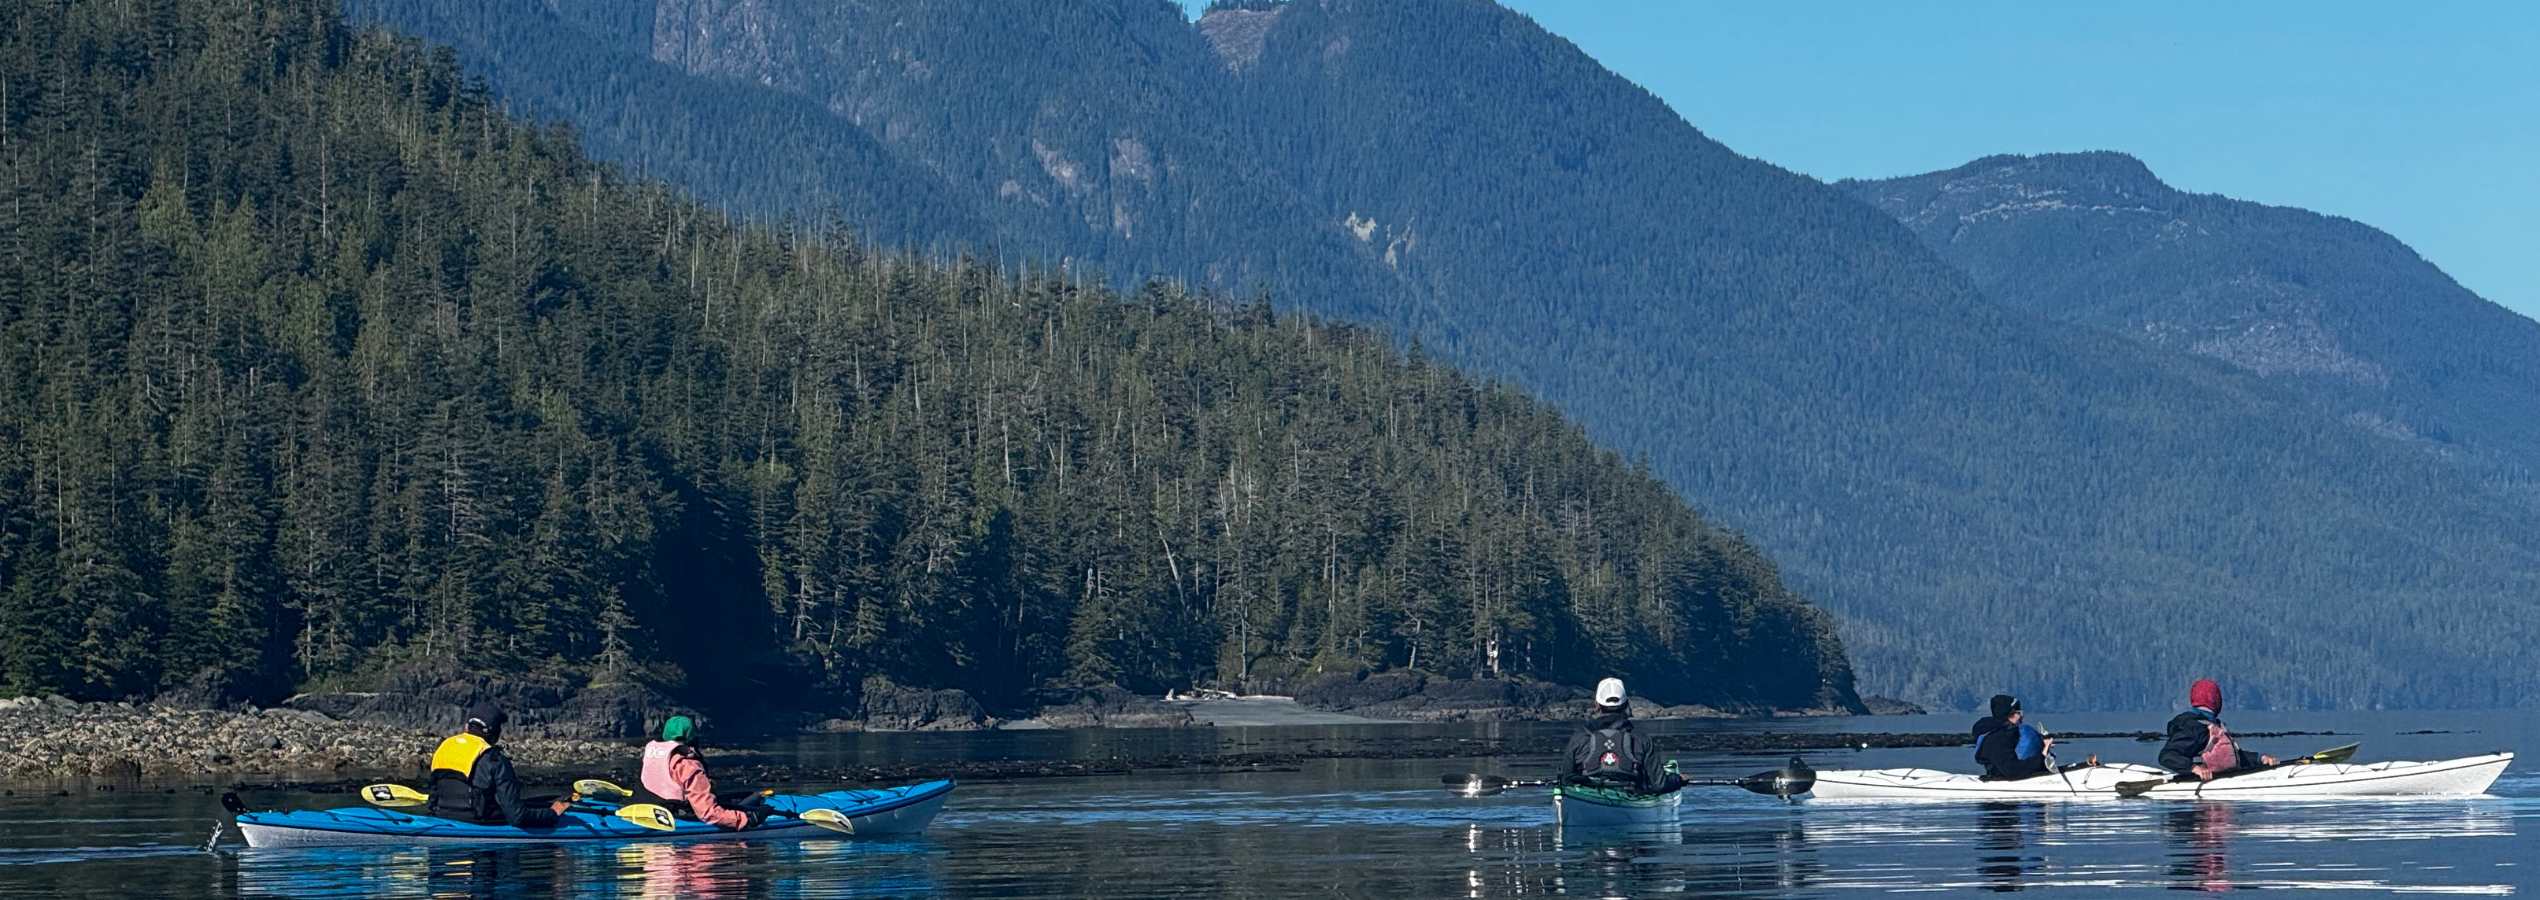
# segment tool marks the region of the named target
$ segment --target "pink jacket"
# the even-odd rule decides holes
[[[642,782],[647,790],[666,799],[677,799],[685,802],[697,820],[728,829],[747,828],[749,818],[746,813],[720,805],[714,794],[713,786],[702,761],[692,749],[682,753],[678,744],[655,740],[646,746],[643,756]]]

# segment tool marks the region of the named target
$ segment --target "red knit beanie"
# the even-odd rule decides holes
[[[2190,691],[2191,706],[2204,708],[2218,714],[2223,710],[2222,692],[2218,684],[2210,679],[2199,679],[2192,684]]]

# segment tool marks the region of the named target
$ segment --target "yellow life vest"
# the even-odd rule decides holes
[[[456,777],[463,780],[472,777],[473,765],[492,746],[482,737],[472,733],[461,732],[446,739],[439,744],[432,757],[430,769],[435,774],[445,771],[454,773]]]

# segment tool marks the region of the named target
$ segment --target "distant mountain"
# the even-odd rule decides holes
[[[684,71],[643,103],[686,128],[596,145],[630,163],[692,155],[696,132],[746,141],[719,98],[740,87],[830,111],[830,128],[855,127],[899,160],[888,172],[788,153],[809,131],[756,134],[772,151],[701,190],[740,209],[780,215],[805,211],[794,185],[815,169],[844,181],[923,169],[986,226],[968,240],[1000,256],[1019,253],[1122,274],[1152,271],[1392,328],[1431,351],[1506,377],[1578,416],[1598,440],[1641,458],[1711,516],[1752,534],[1802,590],[1837,612],[1869,690],[1963,706],[2004,687],[2064,708],[2163,705],[2195,674],[2226,672],[2257,705],[2513,704],[2538,687],[2540,512],[2411,441],[2353,427],[2287,385],[1994,302],[1912,232],[1841,190],[1739,155],[1523,16],[1479,0],[1220,4],[1194,24],[1163,0],[990,5],[944,0],[670,0],[595,26],[485,0],[417,0],[369,10],[384,22],[452,42],[608,46],[617,56],[564,66],[519,51],[479,57],[494,90],[587,129],[613,127],[627,72]],[[881,232],[886,243],[929,243],[923,234]]]
[[[2504,467],[2507,477],[2529,479],[2540,466],[2540,323],[2475,296],[2390,235],[2345,218],[2175,190],[2130,155],[2098,153],[1987,157],[1947,171],[1890,179],[1844,181],[1838,185],[1899,219],[1998,300],[2056,319],[2102,327],[2165,349],[2218,360],[2288,385],[2362,427]]]

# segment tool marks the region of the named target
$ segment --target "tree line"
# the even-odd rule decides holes
[[[511,121],[445,50],[346,25],[324,1],[158,0],[134,4],[29,3],[0,28],[0,626],[0,690],[114,698],[186,689],[266,701],[315,685],[354,685],[408,659],[456,659],[476,669],[638,680],[701,702],[769,702],[813,709],[876,673],[1018,706],[1059,685],[1268,685],[1314,671],[1406,667],[1457,675],[1528,675],[1574,682],[1619,671],[1662,699],[1791,707],[1852,704],[1850,668],[1826,618],[1783,585],[1770,561],[1544,405],[1366,332],[1161,282],[1122,294],[1081,272],[923,259],[869,248],[843,226],[751,225],[583,158],[570,134]]]

